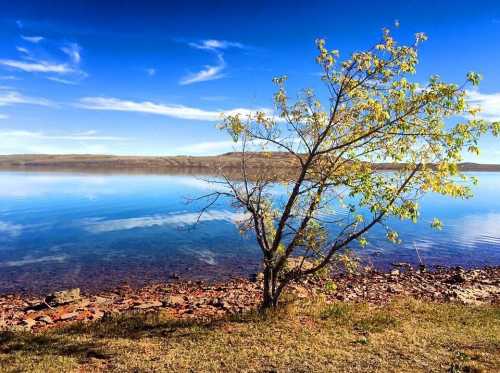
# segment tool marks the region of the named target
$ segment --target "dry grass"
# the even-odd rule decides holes
[[[408,299],[401,299],[381,308],[375,308],[366,304],[344,304],[325,305],[318,301],[310,303],[294,303],[265,316],[252,314],[204,323],[173,320],[162,314],[124,316],[91,324],[75,325],[66,329],[32,335],[19,333],[0,335],[0,371],[129,371],[210,372],[214,371],[235,372],[307,372],[311,371],[360,372],[374,371],[385,372],[395,371],[406,372],[416,371],[487,372],[498,371],[500,367],[500,309],[496,306],[475,307],[425,302]]]

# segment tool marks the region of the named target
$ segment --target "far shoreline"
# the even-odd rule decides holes
[[[106,173],[168,174],[215,175],[222,171],[237,176],[241,169],[241,153],[232,152],[214,156],[125,156],[103,155],[50,155],[42,154],[0,155],[0,171],[44,171]],[[298,169],[298,160],[287,153],[273,152],[266,155],[258,153],[247,153],[248,157],[247,164],[251,172],[257,172],[268,171],[278,175],[285,173],[289,176],[289,171]],[[500,164],[483,164],[467,162],[459,163],[460,172],[500,172]],[[384,171],[394,171],[400,169],[404,164],[386,163],[373,164],[373,170]]]

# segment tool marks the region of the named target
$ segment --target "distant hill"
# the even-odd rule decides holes
[[[214,173],[221,167],[235,171],[240,169],[240,153],[232,152],[216,156],[124,156],[100,155],[0,155],[0,170],[9,170],[94,170],[109,171],[122,170],[132,170],[148,172],[195,172]],[[249,153],[248,167],[255,172],[259,170],[271,170],[283,172],[295,169],[298,164],[297,159],[287,153],[272,152],[274,153]],[[459,168],[464,171],[500,171],[500,164],[492,164],[462,163]],[[388,163],[377,163],[374,168],[381,170],[397,170],[401,165]]]
[[[174,169],[203,169],[216,171],[219,167],[230,168],[240,168],[240,155],[236,153],[228,153],[218,156],[123,156],[99,155],[0,155],[0,169],[34,169],[41,168],[85,170],[90,169],[114,170],[119,169],[169,170]],[[262,168],[289,167],[294,167],[297,161],[287,153],[273,153],[268,157],[258,153],[252,153],[249,162],[250,167]]]

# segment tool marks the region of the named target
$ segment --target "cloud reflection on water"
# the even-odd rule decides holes
[[[15,267],[34,264],[38,264],[48,262],[58,262],[60,263],[65,261],[70,257],[66,255],[54,255],[52,256],[45,256],[37,258],[33,258],[32,256],[25,256],[23,259],[10,261],[0,262],[0,267]]]
[[[244,219],[246,215],[242,213],[225,210],[210,210],[200,216],[199,213],[175,213],[163,215],[157,215],[132,218],[105,220],[101,218],[92,218],[81,220],[85,230],[92,233],[100,233],[116,231],[167,225],[182,226],[194,224],[199,220],[200,222],[215,221],[224,221],[235,224]]]
[[[22,232],[23,226],[19,224],[15,224],[4,221],[0,221],[0,233],[8,236],[12,238],[19,236]]]

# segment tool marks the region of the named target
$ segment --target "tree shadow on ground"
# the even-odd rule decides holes
[[[48,355],[69,357],[76,358],[79,362],[83,362],[93,358],[106,360],[112,357],[104,351],[104,346],[100,343],[95,341],[72,339],[65,335],[60,333],[32,334],[28,332],[5,332],[0,332],[0,354],[7,354],[24,353],[40,355]]]
[[[83,334],[91,336],[93,338],[118,338],[139,339],[143,337],[168,337],[175,334],[178,337],[199,337],[228,323],[234,324],[243,323],[247,324],[275,318],[283,310],[274,310],[265,314],[257,311],[221,316],[216,316],[203,318],[181,319],[166,315],[161,312],[137,313],[124,314],[102,319],[99,322],[74,324],[60,330],[60,333],[67,335],[79,335]]]
[[[80,363],[85,362],[92,358],[105,360],[112,359],[113,353],[110,349],[109,340],[118,339],[138,340],[142,338],[159,338],[164,339],[177,338],[186,338],[197,340],[214,330],[229,322],[234,325],[240,323],[251,323],[275,317],[276,310],[271,314],[261,314],[255,311],[246,313],[219,317],[206,318],[180,319],[166,315],[161,312],[137,313],[122,314],[104,318],[98,321],[74,323],[62,328],[34,333],[19,331],[0,331],[0,355],[6,355],[19,353],[68,357],[76,359]]]

